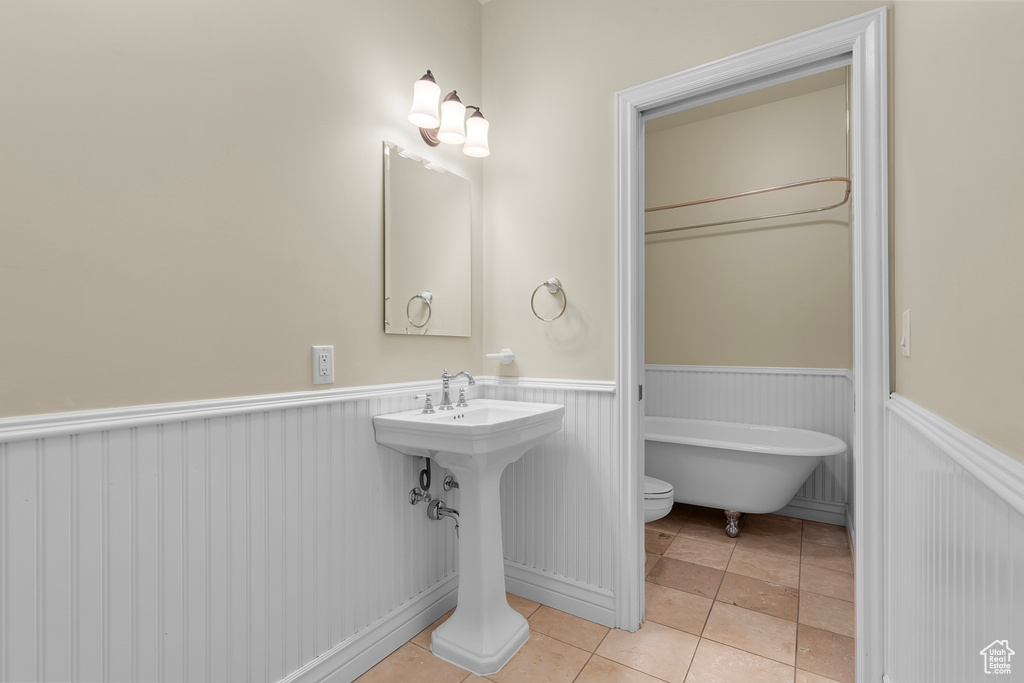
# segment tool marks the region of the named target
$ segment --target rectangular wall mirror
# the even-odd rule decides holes
[[[471,336],[471,182],[385,140],[383,145],[384,179],[384,329],[386,333],[412,335]]]

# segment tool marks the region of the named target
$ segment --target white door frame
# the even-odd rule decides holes
[[[617,627],[635,631],[643,616],[644,537],[643,530],[643,406],[639,394],[644,376],[644,145],[646,120],[814,73],[847,61],[851,66],[851,124],[853,272],[854,477],[855,489],[857,682],[881,681],[884,662],[885,626],[883,494],[884,405],[890,393],[889,352],[889,316],[886,10],[882,8],[621,91],[617,95],[616,179],[617,185],[617,356],[620,519],[617,534],[618,560],[615,585]]]

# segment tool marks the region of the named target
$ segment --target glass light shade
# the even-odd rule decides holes
[[[488,142],[488,133],[489,123],[481,114],[478,109],[466,122],[466,142],[463,150],[464,154],[473,157],[487,157],[490,153]]]
[[[454,90],[444,100],[441,105],[441,122],[437,137],[442,142],[452,144],[461,144],[466,140],[465,127],[465,106],[458,97]]]
[[[429,71],[426,75],[414,83],[414,90],[413,103],[407,119],[416,127],[431,129],[437,128],[440,122],[438,115],[438,103],[440,95],[440,90]]]

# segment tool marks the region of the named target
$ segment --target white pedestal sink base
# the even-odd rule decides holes
[[[499,486],[502,471],[541,440],[561,428],[565,406],[480,399],[459,409],[432,414],[414,410],[374,417],[376,441],[409,455],[430,457],[453,472],[459,481],[459,573],[458,606],[453,615],[433,632],[431,649],[439,657],[481,676],[496,673],[529,639],[529,626],[524,617],[510,607],[506,600]]]
[[[529,638],[529,626],[525,618],[506,604],[507,613],[498,618],[489,618],[485,634],[469,619],[457,619],[458,611],[432,633],[431,651],[440,658],[480,676],[484,676],[496,673],[516,654]]]
[[[529,637],[529,626],[523,616],[508,605],[505,592],[504,564],[501,533],[500,478],[505,466],[521,457],[525,451],[526,447],[509,450],[488,461],[485,467],[478,461],[447,453],[437,453],[434,457],[437,462],[455,473],[460,486],[459,538],[458,542],[459,568],[458,605],[453,615],[432,633],[431,649],[437,656],[481,676],[495,673],[519,650]]]

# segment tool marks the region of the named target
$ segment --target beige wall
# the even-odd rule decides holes
[[[616,322],[615,277],[615,92],[629,87],[877,7],[881,2],[646,2],[542,0],[492,0],[483,7],[485,99],[492,118],[492,154],[484,170],[487,190],[485,212],[485,345],[488,349],[513,348],[517,362],[506,367],[485,361],[484,370],[526,376],[609,380],[615,377]],[[561,277],[571,304],[563,320],[545,324],[533,318],[529,305],[530,292],[549,276]]]
[[[614,92],[888,3],[874,2],[654,2],[641,4],[599,0],[582,4],[561,0],[493,0],[484,7],[484,78],[488,105],[514,126],[494,124],[494,161],[485,168],[487,193],[485,258],[487,298],[486,347],[512,346],[522,375],[606,379],[615,377]],[[1024,333],[1024,287],[1021,174],[1021,90],[1015,87],[1024,53],[1017,29],[1024,24],[1024,5],[1019,3],[898,2],[890,12],[892,149],[894,310],[913,309],[913,358],[895,358],[896,389],[914,401],[1000,449],[1024,460],[1024,365],[1021,350]],[[562,325],[534,323],[525,301],[535,284],[552,273],[563,278],[572,304]]]
[[[82,3],[9,0],[0,9],[0,321],[0,416],[310,389],[310,344],[335,344],[337,386],[431,378],[443,366],[498,372],[481,354],[510,346],[518,359],[502,372],[538,377],[612,380],[615,373],[614,92],[885,4],[881,2],[795,2],[492,0],[481,9],[475,0],[274,3],[208,2],[145,3],[105,0]],[[1020,349],[1024,328],[1020,172],[1022,94],[1015,86],[1024,49],[1015,29],[1024,23],[1021,3],[899,2],[891,14],[894,220],[894,308],[914,310],[913,358],[896,358],[896,390],[984,440],[1024,459],[1024,372]],[[488,186],[484,208],[478,182],[474,189],[475,234],[486,224],[482,286],[478,268],[473,336],[466,339],[385,337],[381,330],[380,139],[422,146],[404,119],[411,82],[427,67],[473,102],[481,96],[492,127],[492,156],[483,162],[466,159],[455,148],[438,152],[438,159]],[[562,278],[571,306],[563,319],[546,325],[532,317],[528,296],[550,275]]]
[[[662,364],[851,368],[852,316],[849,205],[825,212],[655,235],[647,238],[646,269],[646,362]],[[647,130],[646,205],[655,206],[811,179],[846,176],[846,85],[838,85],[665,129]],[[648,231],[826,206],[840,202],[846,189],[843,183],[832,183],[647,214]]]
[[[406,118],[414,80],[431,67],[443,88],[457,88],[467,103],[480,102],[481,7],[476,0],[250,3],[239,0],[154,2],[95,0],[87,3],[11,0],[0,4],[0,345],[0,416],[311,389],[311,344],[335,345],[335,387],[434,378],[444,369],[480,371],[482,355],[481,239],[481,162],[464,156],[456,146],[430,152]],[[433,157],[473,181],[476,268],[473,336],[467,339],[386,337],[382,330],[382,151],[384,138]]]
[[[1024,53],[1020,30],[1024,23],[1024,3],[915,3],[899,3],[896,18],[894,177],[895,192],[894,287],[897,343],[902,310],[912,310],[911,358],[895,351],[897,392],[1002,450],[1024,459],[1024,204],[1024,169],[1022,165],[1024,93],[1019,86]]]

